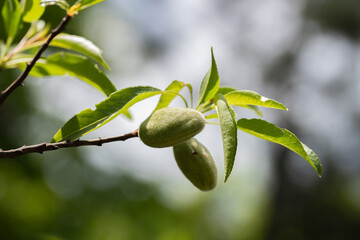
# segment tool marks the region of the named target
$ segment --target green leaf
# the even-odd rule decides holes
[[[232,170],[234,164],[237,147],[237,129],[234,111],[228,103],[222,94],[217,94],[215,100],[216,108],[220,122],[223,144],[224,157],[225,171],[225,178],[224,182],[226,182]]]
[[[305,159],[316,171],[319,177],[321,177],[322,171],[322,166],[320,161],[316,154],[309,148],[304,144],[292,133],[286,129],[277,127],[273,124],[263,120],[259,119],[241,119],[237,121],[237,127],[242,130],[255,136],[263,139],[269,141],[279,144],[293,151]]]
[[[77,2],[82,4],[80,8],[80,10],[82,10],[86,8],[99,3],[105,0],[81,0]]]
[[[231,87],[223,86],[224,87],[219,87],[218,92],[219,93],[223,94],[224,95],[230,92],[236,91],[237,89]]]
[[[66,0],[41,0],[41,6],[47,7],[46,6],[56,5],[63,9],[67,11],[68,9],[69,11],[70,7],[68,3],[67,4]]]
[[[158,94],[162,94],[161,90],[151,87],[138,86],[140,87],[132,87],[123,89],[113,93],[108,98],[96,105],[96,110],[88,109],[84,110],[74,116],[56,133],[51,142],[57,142],[67,140],[75,140],[89,132],[107,119],[113,115],[118,115],[122,113],[126,113],[128,108],[138,102],[142,100]]]
[[[186,86],[187,87],[189,91],[190,99],[191,108],[193,108],[193,88],[191,84],[189,83],[187,83]]]
[[[256,113],[261,117],[263,116],[262,112],[260,110],[257,106],[253,105],[239,105],[237,106],[252,110]]]
[[[164,94],[162,94],[156,107],[154,111],[158,110],[159,109],[167,107],[171,102],[177,95],[181,89],[185,86],[185,83],[175,80],[167,87]]]
[[[201,104],[206,103],[215,97],[216,93],[218,92],[220,81],[219,77],[216,63],[213,52],[213,49],[211,48],[212,63],[210,68],[209,70],[204,77],[201,84],[199,94],[199,99],[198,104],[196,109],[198,109]]]
[[[218,118],[218,114],[217,113],[213,113],[213,114],[206,115],[205,118],[206,119],[213,119]]]
[[[271,99],[262,96],[255,92],[247,90],[236,90],[238,91],[233,91],[228,93],[224,95],[230,105],[232,105],[244,107],[244,105],[253,105],[271,108],[274,108],[283,110],[287,110],[287,109],[283,104]]]
[[[22,2],[23,16],[23,20],[24,22],[28,22],[30,23],[39,19],[42,15],[45,9],[40,3],[41,3],[41,0],[25,0],[23,1]]]
[[[18,65],[22,63],[26,63],[32,61],[33,57],[33,55],[27,54],[15,54],[11,59],[11,60],[5,62],[3,66],[4,66],[5,69],[15,68],[19,66]]]
[[[19,2],[16,0],[7,0],[4,5],[2,9],[2,14],[5,30],[7,34],[7,37],[6,46],[9,47],[13,41],[19,30],[21,25],[21,10]]]
[[[115,87],[112,83],[106,76],[103,72],[101,72],[97,65],[88,59],[83,56],[67,53],[63,53],[59,52],[52,55],[44,59],[39,60],[35,65],[31,71],[29,75],[40,77],[55,75],[68,75],[76,77],[84,81],[93,86],[104,93],[108,96],[117,89]],[[25,70],[25,65],[20,66]]]
[[[50,28],[50,25],[46,25],[45,21],[41,20],[36,20],[31,22],[31,25],[28,30],[24,37],[24,38],[29,39],[35,36],[36,35],[35,39],[38,40],[38,39],[43,37],[46,36]],[[22,49],[21,49],[19,50],[20,52],[24,51],[23,48],[33,44],[35,43],[31,41],[28,41]],[[39,42],[40,41],[36,41],[33,39],[35,42]],[[46,40],[42,41],[45,42],[45,41]]]
[[[255,111],[261,118],[262,116],[262,114],[258,107],[253,105],[237,105],[237,106],[249,109]],[[220,93],[224,95],[225,95],[231,92],[238,91],[234,88],[228,87],[220,87],[218,91],[218,93]]]
[[[105,61],[102,56],[102,50],[100,49],[94,44],[90,41],[84,38],[79,36],[62,33],[60,34],[54,38],[50,44],[50,46],[53,46],[71,50],[76,51],[89,57],[97,61],[102,64],[102,65],[108,69],[110,69],[106,62]]]
[[[127,119],[132,120],[132,116],[130,112],[128,110],[124,110],[123,112],[122,110],[122,113]]]

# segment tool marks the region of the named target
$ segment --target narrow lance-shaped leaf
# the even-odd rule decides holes
[[[3,6],[2,11],[2,16],[6,33],[7,33],[7,37],[6,46],[9,47],[13,41],[19,30],[21,25],[21,10],[19,2],[16,0],[6,0]]]
[[[6,69],[13,68],[17,68],[19,64],[24,63],[30,62],[33,58],[33,55],[27,54],[15,54],[11,59],[3,64],[3,67]]]
[[[175,80],[167,87],[164,94],[162,94],[156,107],[154,111],[158,110],[159,109],[167,107],[171,102],[177,95],[181,89],[185,86],[185,83]]]
[[[41,5],[45,7],[48,6],[52,5],[56,5],[63,9],[67,11],[67,9],[68,11],[70,7],[69,4],[65,1],[67,0],[41,0]]]
[[[283,104],[271,99],[264,97],[253,91],[245,90],[236,90],[238,91],[233,91],[228,93],[224,95],[230,105],[240,106],[249,105],[253,105],[271,108],[274,108],[283,110],[287,110],[287,109]]]
[[[84,9],[91,6],[99,3],[105,0],[80,0],[78,1],[77,2],[77,3],[81,3],[82,4],[80,10]]]
[[[105,61],[102,56],[102,50],[98,48],[95,44],[88,40],[84,38],[79,36],[62,33],[57,36],[51,41],[50,46],[53,46],[71,50],[76,51],[89,57],[97,61],[102,64],[102,65],[108,69],[110,69],[109,67]]]
[[[212,61],[211,66],[209,70],[204,77],[201,84],[199,94],[199,99],[197,107],[197,110],[201,104],[206,103],[215,97],[216,93],[218,92],[220,81],[219,77],[216,63],[213,52],[213,50],[211,47],[211,51]]]
[[[220,122],[223,144],[224,157],[225,171],[225,177],[224,182],[226,182],[231,173],[234,164],[237,147],[237,129],[234,111],[228,103],[222,94],[217,94],[215,98],[215,102],[216,108]]]
[[[23,16],[23,20],[24,22],[28,22],[30,23],[39,19],[42,15],[45,9],[44,6],[41,5],[41,0],[25,0],[23,1],[22,2]]]
[[[125,111],[134,104],[142,100],[155,95],[162,93],[161,90],[151,87],[138,86],[140,87],[132,87],[123,89],[113,93],[108,98],[96,105],[96,110],[88,109],[84,110],[74,116],[56,133],[51,142],[57,142],[67,140],[75,140],[89,132],[107,119],[114,114],[117,115]]]
[[[95,128],[92,130],[90,131],[93,131],[101,127],[114,119],[119,115],[122,114],[127,114],[122,111],[120,111],[114,114],[110,117],[101,123]],[[171,93],[166,91],[160,91],[162,92],[158,92],[154,95],[159,94]],[[183,100],[185,101],[184,98]],[[180,94],[179,96],[181,96]],[[172,93],[173,95],[173,92]],[[186,102],[185,103],[186,105]],[[187,105],[186,106],[187,108]]]
[[[245,108],[255,111],[261,118],[262,116],[262,114],[258,107],[254,105],[240,104],[232,104],[228,103],[231,105],[234,105]],[[229,87],[220,87],[218,91],[218,93],[220,93],[224,95],[228,94],[228,93],[237,91],[236,89]]]
[[[38,39],[44,38],[48,33],[50,29],[50,24],[45,24],[47,23],[43,20],[36,20],[31,22],[31,25],[25,35],[24,38],[28,39],[32,38],[32,40],[31,41],[27,41],[23,47],[21,48],[19,52],[23,52],[30,48],[27,47],[32,45],[38,43],[39,45],[44,43],[45,41],[41,43],[39,43]]]
[[[316,171],[319,177],[321,177],[322,171],[322,166],[320,161],[316,154],[309,148],[304,144],[292,133],[286,129],[277,127],[273,124],[263,120],[259,119],[241,119],[237,121],[237,127],[242,130],[255,136],[271,142],[277,143],[293,151],[298,154],[306,160]]]
[[[219,117],[217,113],[213,113],[213,114],[206,115],[205,118],[206,119],[218,119]]]
[[[188,88],[190,97],[190,103],[192,109],[193,107],[193,88],[191,84],[189,83],[187,83],[186,86]]]
[[[103,72],[101,72],[97,65],[88,59],[83,56],[67,53],[63,53],[59,52],[61,53],[56,53],[44,59],[40,59],[35,65],[31,71],[29,75],[40,77],[56,75],[68,75],[76,77],[84,81],[93,86],[104,93],[108,96],[117,89],[115,87],[112,83],[106,76]],[[25,64],[21,64],[19,68],[25,69]]]
[[[220,86],[217,93],[223,94],[224,95],[230,92],[237,91],[237,89],[230,87],[225,86],[221,86],[221,88]]]
[[[257,106],[253,105],[244,105],[246,106],[241,106],[239,107],[243,107],[254,111],[255,112],[261,117],[263,116],[262,112],[260,110]]]

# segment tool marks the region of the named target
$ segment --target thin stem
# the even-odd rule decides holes
[[[138,137],[138,129],[133,132],[122,135],[103,139],[83,140],[69,141],[65,141],[54,143],[44,143],[28,146],[24,146],[16,149],[4,150],[0,149],[0,158],[13,158],[27,154],[32,153],[39,153],[41,154],[46,151],[50,151],[57,150],[61,148],[66,148],[84,146],[101,146],[106,143],[120,141],[124,141],[131,138]]]
[[[46,42],[43,44],[34,57],[31,62],[27,63],[25,70],[19,76],[9,87],[0,94],[0,106],[15,89],[20,86],[23,86],[23,83],[26,78],[35,64],[39,59],[44,51],[46,50],[53,38],[63,31],[68,23],[71,19],[74,16],[72,15],[67,14],[56,28],[52,30],[50,35]]]

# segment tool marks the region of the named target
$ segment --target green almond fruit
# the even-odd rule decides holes
[[[215,188],[217,184],[218,178],[217,173],[217,169],[214,161],[208,149],[199,142],[194,138],[177,145],[173,146],[173,150],[176,161],[179,167],[188,180],[199,189],[203,191],[209,191]]]
[[[193,109],[185,108],[181,108],[171,107],[169,108],[163,108],[156,111],[151,115],[140,125],[139,130],[139,136],[143,143],[151,147],[160,148],[169,147],[178,144],[187,140],[191,138],[197,134],[202,131],[205,126],[205,119],[203,115],[198,111]]]

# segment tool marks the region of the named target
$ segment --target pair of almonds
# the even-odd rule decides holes
[[[203,191],[208,191],[214,189],[217,183],[217,170],[213,159],[207,148],[200,143],[193,137],[197,134],[202,131],[205,126],[205,117],[198,111],[193,109],[183,108],[164,108],[156,111],[141,124],[139,130],[139,136],[143,143],[151,147],[160,148],[169,147],[173,146],[173,150],[176,161],[183,174],[198,188]]]

